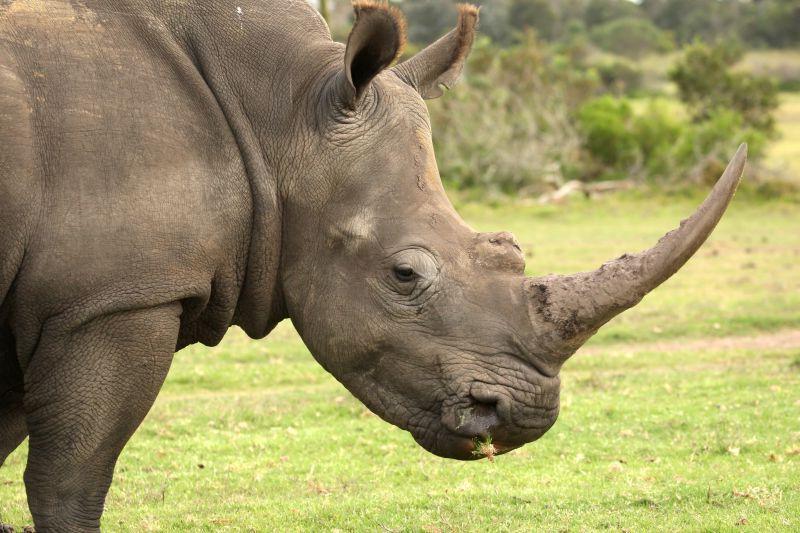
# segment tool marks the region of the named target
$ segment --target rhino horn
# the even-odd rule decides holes
[[[717,224],[734,195],[741,178],[747,155],[747,146],[742,144],[711,192],[697,210],[677,228],[663,236],[654,247],[634,255],[626,254],[603,265],[597,270],[569,275],[553,275],[525,279],[524,289],[537,352],[545,354],[555,366],[562,363],[604,324],[623,311],[634,306],[648,293],[677,272],[705,241]]]

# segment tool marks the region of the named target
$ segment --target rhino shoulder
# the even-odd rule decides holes
[[[25,84],[10,53],[0,44],[0,306],[4,300],[21,262],[36,206],[38,202],[40,189],[37,185],[34,167],[35,156],[33,147],[34,139],[31,122],[32,106]]]

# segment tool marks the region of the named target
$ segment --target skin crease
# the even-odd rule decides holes
[[[475,232],[461,220],[446,197],[435,162],[425,98],[436,97],[458,77],[472,41],[478,10],[462,6],[455,30],[400,66],[389,68],[405,38],[397,14],[374,2],[358,2],[356,23],[346,46],[332,42],[325,22],[302,0],[176,0],[7,0],[0,3],[0,463],[28,435],[31,447],[24,480],[37,531],[97,531],[117,456],[153,403],[176,350],[193,343],[217,344],[231,325],[239,325],[253,338],[265,337],[280,320],[290,318],[314,357],[377,415],[406,430],[427,450],[444,457],[475,459],[473,438],[491,436],[499,454],[539,438],[558,417],[560,365],[601,323],[629,305],[583,291],[578,312],[551,295],[572,290],[571,280],[524,279],[524,258],[512,234]],[[573,317],[588,309],[603,319],[576,329]],[[619,277],[636,274],[622,262]],[[564,349],[564,331],[573,335]]]

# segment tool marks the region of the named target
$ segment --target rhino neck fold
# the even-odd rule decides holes
[[[246,262],[242,267],[242,285],[233,321],[254,338],[262,338],[281,320],[287,317],[280,282],[280,271],[284,226],[282,192],[283,177],[291,170],[296,159],[296,145],[302,145],[302,139],[286,142],[297,136],[297,124],[306,114],[311,101],[308,94],[341,52],[341,45],[332,42],[326,25],[305,2],[289,2],[275,7],[256,2],[223,0],[200,8],[186,33],[190,54],[224,114],[237,145],[250,184],[252,221]]]

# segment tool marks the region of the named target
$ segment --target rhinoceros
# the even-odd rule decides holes
[[[513,234],[475,232],[459,217],[445,194],[435,160],[425,99],[438,97],[458,80],[474,38],[479,10],[462,4],[455,29],[412,57],[395,65],[405,41],[402,15],[384,3],[356,0],[354,24],[345,45],[332,41],[327,25],[304,0],[2,0],[0,10],[0,463],[28,436],[29,456],[24,478],[31,512],[39,532],[97,531],[118,455],[154,402],[176,351],[195,342],[215,346],[233,324],[257,340],[267,335],[279,321],[290,318],[314,358],[372,411],[405,431],[430,452],[447,458],[474,459],[475,439],[491,438],[499,454],[540,438],[554,423],[559,411],[559,372],[563,363],[608,320],[629,307],[677,271],[707,238],[731,200],[743,171],[747,148],[741,147],[704,203],[694,214],[647,251],[614,259],[592,272],[526,278],[524,256]]]

